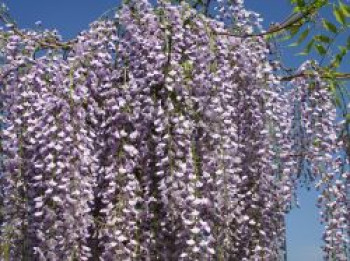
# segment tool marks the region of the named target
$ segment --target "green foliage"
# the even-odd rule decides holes
[[[309,34],[310,32],[310,28],[308,28],[302,32],[299,37],[297,41],[289,45],[290,46],[299,46],[306,38]]]
[[[336,26],[337,25],[335,25],[326,19],[324,19],[322,20],[323,26],[326,30],[335,34],[339,31],[338,30]]]
[[[323,45],[319,44],[316,44],[315,46],[318,53],[322,56],[326,55],[327,54],[327,50],[326,49]]]
[[[333,12],[334,16],[339,23],[343,25],[347,24],[346,23],[346,17],[342,9],[338,6],[334,6],[333,8]]]
[[[297,55],[308,55],[311,51],[314,46],[315,40],[316,39],[311,39],[313,40],[310,40],[308,44],[306,46],[303,52],[302,52]]]
[[[342,62],[348,51],[348,49],[342,46],[340,46],[338,47],[340,51],[336,54],[334,58],[331,62],[330,67],[335,69],[339,67]]]
[[[342,3],[344,2],[339,2],[339,7],[343,13],[346,17],[350,17],[350,5],[348,4]]]
[[[302,48],[302,51],[296,54],[305,56],[317,54],[320,65],[323,70],[327,69],[337,71],[340,66],[346,61],[346,57],[350,48],[350,38],[349,34],[350,24],[350,5],[347,1],[341,0],[312,0],[290,0],[290,3],[294,5],[294,9],[293,10],[294,16],[298,14],[309,14],[305,18],[287,28],[284,32],[284,36],[279,39],[283,41],[292,41],[291,46]],[[344,37],[345,36],[346,42],[344,43]]]
[[[317,35],[313,37],[315,38],[314,39],[317,41],[324,43],[328,43],[328,44],[332,42],[332,39],[329,37],[325,35]]]

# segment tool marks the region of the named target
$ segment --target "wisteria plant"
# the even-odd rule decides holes
[[[184,1],[178,4],[163,0],[154,5],[145,0],[128,0],[123,4],[114,17],[97,21],[67,44],[60,42],[60,36],[54,31],[21,30],[10,24],[0,32],[4,63],[0,69],[2,127],[1,131],[0,218],[0,261],[34,260],[44,261],[83,260],[119,261],[126,260],[165,261],[190,260],[207,261],[281,260],[285,231],[284,217],[294,203],[298,181],[306,175],[320,191],[319,205],[324,226],[324,251],[326,260],[346,261],[349,236],[350,206],[347,194],[350,182],[348,159],[344,156],[343,143],[338,137],[340,126],[329,85],[316,71],[312,74],[307,73],[318,65],[308,61],[300,67],[298,76],[287,83],[278,76],[278,63],[269,60],[270,46],[263,36],[243,37],[260,28],[260,16],[245,9],[242,1],[219,1],[215,18],[210,18]],[[228,34],[228,28],[241,35]]]

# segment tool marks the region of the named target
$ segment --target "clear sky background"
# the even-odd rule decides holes
[[[73,38],[81,31],[88,28],[89,23],[97,19],[103,13],[119,4],[121,0],[17,0],[9,0],[5,1],[10,9],[10,13],[22,28],[33,28],[36,21],[41,20],[44,28],[57,29],[62,36],[66,40]],[[300,208],[294,208],[287,218],[287,237],[288,261],[322,261],[322,253],[320,248],[322,233],[322,226],[318,223],[319,219],[318,210],[315,206],[317,195],[315,191],[308,191],[303,187],[299,193]],[[290,13],[292,8],[287,0],[245,0],[249,9],[259,12],[265,20],[264,25],[266,29],[271,22],[283,21]],[[296,67],[306,58],[298,56],[293,55],[299,50],[291,48],[284,48],[282,53],[283,59],[289,66]],[[345,65],[345,70],[350,71],[350,65]]]

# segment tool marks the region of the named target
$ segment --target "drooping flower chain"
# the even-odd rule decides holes
[[[197,13],[186,4],[174,5],[162,0],[156,9],[144,1],[131,1],[123,7],[115,21],[100,21],[92,24],[90,30],[80,34],[68,54],[53,50],[35,60],[36,40],[47,37],[47,33],[22,32],[28,37],[17,36],[10,29],[5,50],[6,63],[1,70],[3,125],[2,135],[3,167],[1,179],[4,201],[1,228],[1,255],[12,260],[26,258],[45,260],[278,260],[285,228],[284,216],[292,202],[300,172],[307,171],[322,190],[321,203],[325,225],[325,254],[343,261],[348,229],[346,190],[349,175],[340,172],[342,165],[336,158],[341,151],[336,139],[335,111],[326,85],[319,79],[298,79],[286,87],[277,80],[267,59],[268,45],[260,38],[243,39],[215,35],[217,31],[224,30],[224,23],[209,19]],[[246,33],[256,24],[245,18],[242,3],[227,1],[219,12],[225,22],[229,17],[229,10],[234,10],[235,23]]]

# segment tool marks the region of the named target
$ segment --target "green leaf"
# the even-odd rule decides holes
[[[343,46],[339,46],[338,49],[339,47],[340,53],[343,57],[344,56],[347,54],[348,49],[347,48]]]
[[[297,4],[296,5],[293,9],[294,12],[296,13],[301,11],[305,9],[306,8],[306,4],[305,0],[291,0],[292,5],[293,4]]]
[[[333,68],[338,68],[342,60],[342,58],[338,53],[333,61],[332,61],[330,66]]]
[[[307,29],[301,33],[297,41],[297,42],[291,44],[288,46],[297,46],[301,44],[306,38],[308,35],[310,31],[309,27],[308,29]]]
[[[346,47],[349,51],[350,49],[350,36],[348,36],[347,41]]]
[[[333,76],[331,80],[329,83],[329,87],[332,92],[335,92],[336,90],[336,86]]]
[[[346,23],[346,19],[345,15],[341,9],[337,7],[334,7],[333,9],[333,13],[336,19],[340,24],[345,25]]]
[[[306,5],[305,0],[291,0],[291,3],[294,4],[295,4],[299,7],[304,7]]]
[[[325,29],[335,34],[338,32],[337,28],[334,24],[329,21],[325,19],[323,19],[322,22]]]
[[[340,107],[341,106],[341,102],[340,98],[336,96],[334,100],[334,101],[336,105],[336,106]]]
[[[342,46],[339,47],[340,51],[335,57],[332,61],[330,66],[333,68],[335,68],[339,67],[341,63],[343,60],[343,59],[347,53],[348,49]]]
[[[304,50],[303,51],[303,52],[296,54],[299,55],[308,55],[311,51],[311,50],[314,45],[315,41],[313,38],[306,46]]]
[[[326,48],[322,45],[318,44],[316,45],[315,45],[317,52],[322,56],[324,56],[327,52]]]
[[[329,2],[329,0],[317,0],[311,4],[313,5],[317,8],[319,9],[320,8],[328,4]]]
[[[339,7],[342,12],[346,17],[350,17],[350,5],[346,4],[345,4],[342,2],[340,2],[339,5]]]
[[[304,56],[308,55],[308,53],[304,51],[302,52],[300,52],[295,55],[297,56]]]
[[[291,39],[293,37],[289,34],[286,34],[285,36],[281,38],[281,41],[286,41]],[[267,35],[266,38],[267,40],[271,40],[270,39]]]
[[[299,6],[301,6],[302,7],[306,5],[305,0],[297,0],[298,7]]]
[[[331,43],[332,41],[332,39],[327,36],[323,35],[317,35],[314,37],[316,41],[319,41],[325,43]]]
[[[350,122],[350,113],[347,113],[346,116],[346,120]]]
[[[290,28],[290,33],[292,37],[296,35],[299,31],[300,27],[301,29],[302,24],[298,24],[293,26]]]
[[[293,37],[298,33],[300,28],[301,28],[302,24],[297,24],[292,26],[288,29],[289,33],[289,35],[287,32],[286,36],[285,36],[280,40],[284,41],[289,40]]]
[[[340,55],[344,57],[347,55],[348,49],[347,48],[343,46],[340,46],[338,47],[340,51]]]

